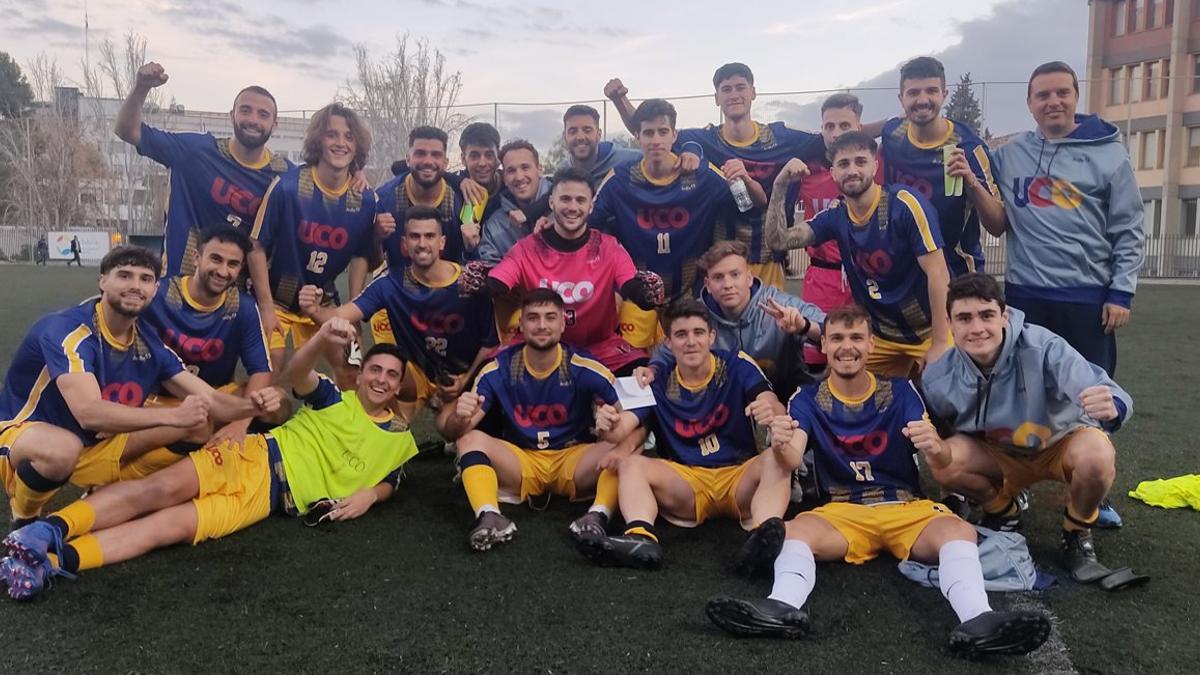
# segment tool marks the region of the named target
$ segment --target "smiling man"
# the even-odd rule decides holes
[[[499,262],[516,243],[530,232],[530,223],[525,222],[524,218],[514,218],[514,214],[526,210],[549,193],[551,185],[550,179],[543,177],[538,150],[530,143],[522,138],[507,142],[499,151],[504,189],[500,196],[501,204],[484,224],[478,255],[483,262],[493,264]]]
[[[134,85],[118,112],[113,133],[145,155],[171,170],[170,191],[165,219],[163,260],[167,279],[192,273],[199,228],[222,222],[238,227],[253,222],[264,194],[274,177],[291,169],[293,165],[284,157],[271,154],[266,145],[277,124],[277,107],[274,97],[263,87],[249,85],[237,94],[229,114],[233,138],[216,138],[212,134],[169,132],[152,127],[142,122],[143,108],[150,90],[166,83],[169,78],[161,64],[152,62],[139,67]]]
[[[609,141],[601,141],[602,132],[599,112],[591,106],[580,104],[571,106],[564,115],[562,140],[568,154],[558,168],[572,168],[586,172],[590,177],[593,186],[597,186],[613,168],[620,164],[640,159],[641,153],[635,149],[619,147]]]
[[[0,578],[7,583],[11,598],[29,600],[44,590],[53,576],[78,572],[135,558],[161,547],[224,537],[249,527],[273,514],[304,515],[322,503],[328,519],[347,520],[359,517],[394,493],[401,466],[417,452],[409,427],[387,410],[403,379],[404,363],[393,345],[377,345],[367,353],[354,390],[342,392],[329,380],[312,370],[320,353],[333,345],[344,347],[353,336],[353,327],[341,318],[328,321],[294,357],[283,377],[305,405],[292,419],[268,433],[210,445],[191,453],[188,458],[145,479],[121,483],[92,494],[39,521],[12,533],[3,541],[8,554],[0,563]]]

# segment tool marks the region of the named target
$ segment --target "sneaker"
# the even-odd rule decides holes
[[[578,541],[583,535],[590,535],[599,537],[603,537],[607,535],[608,516],[603,513],[598,511],[589,511],[575,520],[570,524],[569,529],[575,540]]]
[[[737,575],[746,576],[771,570],[774,562],[782,548],[786,534],[786,526],[781,518],[775,517],[766,520],[753,530],[734,558],[734,571]]]
[[[577,548],[582,554],[600,566],[626,567],[640,569],[659,569],[662,563],[662,548],[659,543],[642,536],[598,536],[585,534],[578,539]]]
[[[974,659],[994,655],[1019,655],[1026,654],[1040,647],[1049,637],[1051,628],[1048,618],[1040,612],[1028,611],[988,611],[957,626],[951,633],[949,643],[952,653],[963,658]]]
[[[1021,527],[1022,512],[1018,505],[1016,512],[1012,514],[992,514],[984,512],[982,516],[977,524],[985,528],[1000,532],[1013,532],[1018,531]]]
[[[1123,525],[1123,520],[1107,498],[1102,501],[1099,510],[1099,515],[1093,527],[1104,529],[1120,529]]]
[[[970,502],[965,496],[958,493],[949,492],[939,502],[948,508],[955,515],[964,520],[969,520],[971,512],[971,506]]]
[[[734,635],[746,637],[772,637],[788,639],[797,639],[806,637],[810,632],[810,620],[806,611],[783,602],[767,598],[760,598],[749,600],[723,597],[711,600],[706,604],[705,611],[707,617],[720,628]]]
[[[20,601],[28,601],[33,599],[49,586],[49,574],[46,567],[40,566],[31,566],[14,557],[9,556],[0,560],[0,581],[7,589],[9,595],[12,599]]]
[[[1096,555],[1091,530],[1069,531],[1063,529],[1060,547],[1064,564],[1074,580],[1081,583],[1090,583],[1108,575],[1111,571],[1099,562]]]
[[[3,545],[7,551],[7,555],[14,558],[31,567],[46,566],[50,565],[48,554],[61,555],[62,539],[59,530],[44,521],[39,520],[22,527],[11,532],[3,541]]]
[[[469,534],[469,544],[474,551],[485,551],[490,549],[493,545],[510,541],[513,537],[517,529],[515,523],[497,511],[484,511],[476,520]]]

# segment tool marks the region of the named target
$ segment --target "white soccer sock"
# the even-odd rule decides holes
[[[963,540],[954,540],[946,543],[939,549],[939,586],[944,596],[949,602],[961,622],[965,622],[991,610],[986,594],[977,544]]]
[[[768,597],[797,608],[801,608],[815,585],[815,562],[813,554],[808,544],[798,539],[786,539],[774,565],[775,576],[772,591]]]
[[[588,510],[590,512],[596,512],[600,513],[606,517],[611,519],[611,511],[608,506],[598,505],[593,504]]]
[[[485,504],[478,509],[475,514],[477,518],[485,512],[491,512],[495,513],[500,514],[501,512],[498,507],[492,504]]]

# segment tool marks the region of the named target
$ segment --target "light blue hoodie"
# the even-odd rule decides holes
[[[488,218],[483,225],[479,247],[479,256],[482,261],[490,263],[498,263],[503,257],[518,241],[529,233],[533,223],[518,225],[512,221],[509,212],[521,208],[508,190],[504,189],[500,194],[500,205]],[[548,194],[551,188],[551,179],[543,177],[540,181],[534,202]]]
[[[1067,138],[1047,139],[1037,131],[1027,131],[994,152],[997,179],[1008,216],[1006,294],[1042,300],[1098,304],[1107,302],[1129,307],[1136,289],[1137,274],[1144,260],[1143,206],[1127,151],[1121,143],[1117,128],[1095,115],[1076,115],[1077,128]]]
[[[640,150],[616,146],[611,141],[600,141],[597,146],[596,161],[589,171],[591,176],[593,187],[597,187],[611,169],[619,164],[643,158]],[[557,167],[561,169],[571,167],[575,164],[568,150],[568,157]]]
[[[983,437],[1015,454],[1032,455],[1050,446],[1078,427],[1089,426],[1115,432],[1132,414],[1133,406],[1131,397],[1101,369],[1090,363],[1062,338],[1045,328],[1024,322],[1024,312],[1008,306],[1008,319],[1000,354],[990,375],[985,375],[965,352],[956,346],[927,367],[922,375],[922,390],[931,415],[951,423],[957,432]],[[1115,420],[1102,424],[1085,415],[1079,401],[1081,391],[1094,385],[1107,385],[1112,391],[1119,416]]]

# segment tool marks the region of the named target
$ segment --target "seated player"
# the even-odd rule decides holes
[[[716,242],[697,262],[705,277],[700,299],[710,310],[716,329],[715,348],[734,352],[743,351],[757,363],[778,394],[794,391],[797,385],[811,381],[800,359],[801,347],[809,340],[818,340],[825,315],[819,308],[763,282],[752,274],[748,261],[746,244],[731,240]],[[674,358],[669,350],[659,347],[651,360],[654,371],[674,367]]]
[[[620,411],[612,374],[599,363],[559,343],[565,327],[564,302],[557,292],[542,287],[526,293],[521,302],[521,329],[526,342],[505,350],[482,368],[471,391],[461,394],[446,429],[456,444],[463,485],[477,519],[468,536],[471,548],[480,552],[512,539],[517,526],[499,511],[499,502],[518,503],[542,494],[562,495],[573,501],[594,494],[595,502],[586,514],[572,523],[571,533],[602,532],[617,503],[616,477],[600,467],[617,442],[626,438],[637,425],[635,416]],[[499,405],[506,419],[503,437],[498,439],[476,428],[487,412]],[[590,431],[594,425],[602,438],[599,443]]]
[[[724,176],[713,166],[705,164],[689,175],[681,172],[679,158],[670,150],[676,138],[676,111],[670,103],[661,99],[648,99],[638,106],[634,119],[639,128],[638,139],[644,155],[643,160],[618,165],[598,190],[589,224],[614,235],[631,256],[638,269],[651,271],[662,277],[667,302],[694,295],[697,290],[696,261],[712,243],[721,223],[737,208]],[[641,309],[627,299],[620,308],[622,335],[634,347],[646,349],[653,345],[661,331],[657,313]]]
[[[757,549],[755,542],[772,528],[761,526],[783,516],[789,500],[791,472],[800,464],[774,451],[759,453],[753,424],[766,424],[784,409],[757,365],[744,353],[711,350],[716,339],[712,316],[705,305],[693,299],[682,299],[664,310],[665,340],[678,360],[674,369],[658,373],[651,386],[656,405],[633,412],[644,423],[651,423],[662,459],[627,453],[616,460],[621,511],[627,525],[623,535],[611,537],[590,533],[580,539],[578,549],[598,564],[655,569],[661,565],[662,551],[653,525],[660,510],[667,520],[681,527],[694,527],[713,517],[732,518],[753,533],[746,546]]]
[[[784,541],[774,560],[774,586],[768,599],[717,598],[709,602],[705,612],[714,623],[735,635],[801,638],[810,632],[809,618],[803,606],[815,583],[815,561],[861,564],[885,551],[902,560],[910,558],[939,564],[939,584],[960,622],[950,635],[950,649],[963,656],[1028,653],[1043,643],[1050,633],[1048,618],[1037,612],[992,612],[986,595],[975,530],[944,506],[921,497],[918,472],[913,455],[920,449],[929,462],[947,450],[926,415],[920,396],[909,381],[897,378],[877,378],[864,367],[873,344],[868,314],[853,304],[828,313],[822,345],[830,367],[828,380],[798,389],[789,402],[789,412],[771,423],[772,451],[798,457],[808,446],[814,450],[816,482],[826,503],[787,522],[771,521],[775,534],[763,540]]]
[[[400,467],[417,452],[408,424],[387,412],[400,384],[405,364],[393,345],[377,345],[367,353],[354,391],[339,392],[332,381],[315,373],[312,367],[325,346],[346,346],[355,334],[350,323],[334,318],[295,354],[283,376],[305,405],[293,418],[270,433],[212,444],[190,454],[188,458],[144,479],[116,484],[75,502],[47,517],[11,533],[4,541],[7,555],[0,563],[0,575],[13,599],[29,600],[45,589],[53,575],[67,575],[136,558],[160,547],[224,537],[249,527],[273,514],[304,515],[315,507],[327,510],[328,520],[355,519],[393,494]]]
[[[956,346],[926,369],[922,386],[934,417],[945,421],[954,433],[944,442],[948,450],[939,458],[929,457],[930,470],[938,482],[979,502],[985,513],[984,526],[1010,531],[1019,525],[1020,511],[1013,498],[1025,488],[1046,479],[1067,484],[1068,497],[1062,520],[1061,547],[1065,565],[1077,582],[1100,581],[1107,589],[1146,581],[1126,568],[1114,572],[1097,562],[1091,531],[1098,517],[1098,510],[1115,477],[1115,451],[1108,434],[1119,429],[1133,413],[1132,398],[1099,367],[1087,361],[1062,338],[1039,326],[1025,323],[1022,311],[1006,305],[999,283],[985,274],[968,274],[951,282],[947,305]]]
[[[922,195],[900,185],[883,189],[875,183],[877,143],[867,134],[856,131],[843,134],[828,149],[831,171],[844,199],[788,231],[784,210],[786,185],[808,174],[808,167],[798,160],[791,160],[780,173],[767,213],[766,237],[779,249],[800,248],[836,239],[855,301],[870,314],[875,346],[866,367],[877,375],[907,377],[921,366],[935,360],[949,348],[950,335],[945,314],[941,311],[949,280],[936,213]]]
[[[613,236],[589,228],[587,219],[592,210],[593,198],[592,187],[586,174],[574,169],[564,169],[555,174],[550,200],[553,217],[552,226],[518,241],[490,273],[487,284],[493,296],[520,295],[536,288],[550,288],[561,295],[565,304],[566,327],[562,337],[564,342],[594,358],[619,376],[631,374],[634,368],[646,364],[646,353],[629,345],[619,334],[615,292],[646,310],[654,310],[655,302],[645,280],[639,276],[629,255]]]
[[[163,445],[185,439],[197,428],[205,439],[212,419],[230,421],[277,411],[281,399],[274,389],[258,390],[245,399],[218,392],[185,368],[179,357],[163,344],[156,331],[140,317],[157,291],[160,257],[139,247],[119,246],[105,255],[100,264],[100,297],[38,319],[17,348],[0,392],[0,475],[9,498],[15,526],[39,516],[42,508],[68,479],[83,488],[117,482],[123,469],[158,445],[131,443],[130,432],[162,428],[175,431],[174,438],[159,438]],[[178,406],[151,408],[141,406],[162,388],[182,401]]]
[[[300,308],[320,324],[336,316],[355,324],[379,311],[386,313],[392,334],[406,363],[405,382],[400,391],[401,410],[410,421],[426,402],[436,411],[435,425],[441,433],[459,395],[469,384],[471,376],[494,349],[496,340],[491,303],[488,298],[469,294],[462,287],[462,266],[440,257],[446,243],[438,212],[428,207],[413,207],[406,213],[404,231],[409,264],[399,268],[389,268],[373,280],[364,291],[351,302],[336,308],[320,303],[322,291],[313,285],[300,291]]]
[[[357,190],[351,187],[352,175],[366,164],[370,148],[370,132],[355,112],[335,102],[315,113],[304,135],[305,164],[276,179],[266,192],[251,234],[257,244],[248,261],[257,299],[269,335],[272,360],[278,366],[283,363],[289,334],[295,350],[302,346],[317,329],[311,320],[301,314],[297,296],[300,288],[311,283],[325,290],[325,302],[337,304],[336,280],[348,267],[350,295],[355,296],[365,287],[371,257],[377,257],[378,244],[374,223],[377,199],[371,190]],[[343,354],[326,354],[343,386],[351,387],[354,375]]]

